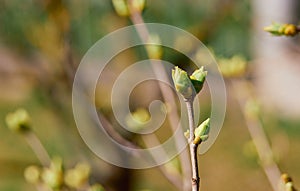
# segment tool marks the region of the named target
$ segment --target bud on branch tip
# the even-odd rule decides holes
[[[6,119],[6,123],[9,129],[10,129],[17,132],[23,132],[29,130],[31,125],[30,124],[30,117],[28,113],[25,109],[20,108],[14,112],[7,114]]]
[[[192,75],[189,77],[185,71],[176,66],[175,69],[172,70],[172,76],[175,87],[178,92],[182,94],[182,95],[185,99],[189,99],[200,92],[202,88],[205,81],[207,75],[207,71],[204,71],[204,68],[202,67],[199,69],[194,71]]]

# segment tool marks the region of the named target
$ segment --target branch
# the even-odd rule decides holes
[[[169,104],[171,109],[170,110],[168,114],[168,120],[172,129],[173,133],[176,132],[179,120],[179,117],[176,110],[177,107],[175,99],[172,91],[168,88],[163,87],[161,83],[158,83],[161,92],[163,97],[164,101]],[[188,152],[185,148],[179,155],[181,166],[182,172],[184,179],[183,190],[186,191],[190,190],[190,185],[189,181],[191,172],[189,156]],[[151,65],[155,75],[161,79],[164,79],[164,81],[168,82],[170,81],[166,72],[162,64],[153,63],[150,59]],[[136,29],[143,43],[147,43],[147,41],[149,38],[149,32],[145,25],[140,25],[140,27],[136,27]],[[140,12],[135,11],[129,6],[130,10],[131,8],[131,14],[130,18],[134,25],[135,24],[141,24],[145,23]],[[179,141],[175,140],[176,148],[180,148],[180,146]],[[183,129],[179,127],[178,131],[182,131],[182,135],[184,134],[182,130]],[[129,0],[129,5],[132,4]]]
[[[248,83],[244,80],[241,79],[240,83],[231,79],[231,84],[233,88],[236,98],[245,118],[247,128],[258,153],[259,158],[263,169],[274,191],[278,190],[278,182],[280,178],[281,173],[279,168],[273,159],[273,153],[270,145],[267,139],[267,137],[264,131],[262,124],[257,116],[252,118],[247,117],[244,108],[246,100],[253,98],[253,95],[251,95],[251,91],[253,91],[253,88],[250,83]],[[244,98],[240,93],[241,89],[245,91],[242,92],[245,93]]]
[[[194,134],[195,130],[195,126],[193,108],[193,103],[194,97],[190,98],[192,99],[185,100],[185,101],[187,108],[189,125],[189,129],[190,135],[188,141],[189,139],[189,144],[191,160],[192,170],[192,191],[198,191],[200,187],[200,180],[198,168],[197,153],[197,149],[199,144],[194,144],[195,135]]]
[[[24,132],[24,136],[28,144],[31,148],[43,166],[48,167],[50,165],[51,161],[51,160],[48,153],[45,148],[42,144],[41,142],[34,132],[30,131],[29,131],[25,133]]]
[[[113,129],[113,127],[110,123],[103,115],[99,114],[98,113],[99,118],[101,121],[103,125],[103,127],[108,134],[110,136],[116,141],[121,144],[128,147],[135,149],[140,149],[140,147],[136,145],[124,138],[117,132]],[[169,182],[180,190],[182,187],[180,176],[168,173],[163,165],[161,165],[160,164],[159,169],[164,176],[166,177]],[[147,139],[143,137],[143,140],[147,147],[150,147],[150,143],[151,144],[158,142],[159,144],[159,142],[155,136],[151,136],[150,139]],[[156,155],[152,155],[155,161],[158,161],[158,157]],[[166,155],[166,153],[162,148],[161,153],[162,154]]]

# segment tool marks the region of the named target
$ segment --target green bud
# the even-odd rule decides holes
[[[115,10],[118,15],[121,16],[126,17],[130,15],[130,14],[127,3],[125,0],[112,0],[112,3]]]
[[[285,191],[297,191],[293,185],[293,182],[287,182],[285,185]]]
[[[17,132],[23,132],[29,130],[31,125],[30,124],[30,118],[28,112],[24,109],[20,108],[22,109],[19,109],[14,112],[7,114],[6,119],[6,123],[9,128],[10,129]]]
[[[190,131],[188,129],[185,133],[184,131],[184,135],[188,140],[190,136]]]
[[[208,135],[210,130],[210,118],[209,118],[203,122],[196,128],[194,134],[195,132],[195,135],[194,144],[200,144],[202,142],[207,140],[208,139]]]
[[[282,35],[283,29],[282,24],[278,23],[273,23],[272,25],[264,27],[264,29],[265,31],[277,36],[278,36]]]
[[[40,168],[34,165],[30,165],[32,166],[27,167],[24,172],[24,176],[27,182],[34,184],[38,183],[40,179]]]
[[[285,183],[292,182],[292,179],[287,173],[283,173],[281,176],[282,181]]]
[[[42,179],[45,184],[51,188],[56,189],[61,187],[63,183],[63,172],[61,171],[57,171],[52,169],[46,168],[45,168],[42,173]]]
[[[56,157],[52,159],[52,160],[49,168],[44,168],[44,169],[41,176],[44,183],[50,187],[50,188],[55,189],[61,188],[61,187],[63,184],[63,179],[64,181],[63,174],[63,169],[62,160],[60,157]]]
[[[151,117],[149,113],[146,109],[142,108],[139,108],[134,112],[127,116],[125,120],[126,120],[126,123],[129,128],[135,131],[142,129],[145,125],[150,119]]]
[[[78,189],[82,188],[87,182],[90,174],[90,167],[88,164],[82,163],[80,163],[76,165],[74,169],[70,169],[66,171],[65,176],[65,183],[70,187]]]
[[[172,70],[172,76],[174,84],[176,89],[185,99],[189,99],[192,98],[193,94],[193,85],[190,79],[185,71],[176,66],[175,69]]]
[[[89,191],[105,191],[105,190],[102,185],[98,184],[95,184],[91,186],[88,190]]]
[[[299,33],[299,29],[297,29],[297,26],[292,24],[285,24],[277,23],[273,23],[273,24],[264,28],[264,30],[276,36],[294,36]]]
[[[142,12],[144,10],[146,2],[146,0],[132,0],[131,3],[132,3],[131,5],[134,12],[136,11],[137,12]]]
[[[199,69],[194,71],[192,75],[191,74],[190,79],[195,89],[196,93],[199,93],[201,90],[205,81],[207,75],[207,71],[204,71],[204,67],[203,66]]]
[[[247,68],[247,63],[246,59],[242,56],[238,55],[236,55],[231,58],[228,59],[224,58],[218,60],[219,68],[221,72],[224,77],[239,77],[243,76],[246,72]]]
[[[158,44],[161,44],[161,41],[158,35],[152,34],[151,33],[148,40],[148,44],[146,45],[144,46],[146,46],[146,50],[148,55],[150,59],[161,59],[161,58],[163,54],[163,50],[161,45]]]

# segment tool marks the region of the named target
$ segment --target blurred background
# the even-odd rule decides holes
[[[79,136],[72,114],[71,98],[74,73],[86,51],[100,38],[115,30],[132,24],[129,18],[117,16],[110,0],[40,0],[0,0],[0,152],[0,191],[30,191],[36,189],[33,185],[26,182],[23,175],[24,168],[31,164],[41,165],[22,136],[10,131],[5,124],[6,114],[20,107],[25,108],[30,113],[33,129],[51,156],[61,156],[67,168],[80,161],[87,161],[92,167],[92,182],[99,182],[110,190],[175,190],[174,186],[167,181],[156,168],[141,170],[120,169],[109,164],[96,157],[87,147]],[[274,153],[275,160],[282,171],[290,173],[296,185],[300,186],[300,141],[299,137],[300,129],[300,41],[299,37],[274,37],[263,31],[263,27],[275,22],[300,24],[300,3],[296,0],[243,0],[239,1],[227,0],[214,0],[158,1],[148,1],[142,14],[144,21],[170,24],[188,31],[194,35],[213,51],[216,59],[229,59],[237,55],[242,56],[250,69],[245,78],[254,84],[255,94],[261,102],[263,112],[260,117],[269,142]],[[215,191],[220,190],[272,190],[262,168],[246,126],[245,120],[232,89],[227,87],[227,111],[224,125],[215,143],[206,154],[200,156],[200,171],[203,190]],[[114,79],[128,65],[146,57],[145,51],[138,48],[122,52],[104,74]],[[151,90],[145,95],[142,86],[137,87],[132,97],[130,107],[134,110],[140,107],[147,107],[151,100],[161,98],[160,91],[156,84],[149,83],[144,86]],[[111,89],[114,81],[108,81],[99,86],[96,101],[97,107],[112,124],[116,124],[110,105],[110,92],[105,91]],[[164,59],[182,67],[187,62],[187,58],[169,50],[165,50]],[[137,142],[134,136],[125,133],[125,137]],[[203,110],[210,114],[204,103]],[[205,92],[203,100],[209,99]]]

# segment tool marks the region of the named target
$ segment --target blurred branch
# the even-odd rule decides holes
[[[250,118],[245,112],[245,104],[247,100],[254,99],[253,94],[252,96],[253,88],[252,84],[243,79],[238,80],[240,81],[235,80],[231,80],[231,85],[234,91],[237,100],[245,118],[246,125],[251,137],[254,144],[258,153],[258,156],[261,162],[262,167],[274,191],[278,190],[278,184],[280,180],[281,171],[274,160],[273,152],[269,143],[266,135],[264,131],[263,126],[257,115],[254,115]]]
[[[159,165],[158,167],[161,172],[167,179],[167,180],[179,190],[182,190],[182,182],[183,184],[181,177],[179,173],[174,173],[174,172],[171,174],[169,173],[164,165]],[[155,135],[150,134],[146,136],[143,136],[142,139],[143,141],[147,147],[148,148],[150,148],[152,144],[153,145],[158,145],[162,144],[160,142]],[[164,149],[161,149],[160,152],[160,154],[165,156],[167,155]],[[153,156],[154,160],[158,161],[156,156],[154,154]]]
[[[110,136],[119,143],[125,146],[135,149],[141,149],[140,147],[136,145],[124,138],[117,132],[115,131],[110,123],[103,115],[99,114],[98,113],[99,118],[101,121],[103,125],[103,127]],[[168,181],[180,190],[182,186],[180,177],[177,175],[168,173],[163,165],[160,165],[158,168],[162,173],[168,180]],[[155,135],[151,136],[147,138],[143,137],[143,140],[146,145],[146,146],[150,148],[150,145],[153,144],[157,143],[160,144],[160,143],[156,137]],[[155,161],[158,161],[158,157],[156,155],[152,155]],[[166,155],[166,152],[162,149],[160,153],[163,155]],[[134,153],[137,154],[139,153]]]
[[[48,153],[45,148],[42,144],[41,142],[34,132],[30,131],[29,131],[25,133],[24,132],[24,136],[28,144],[31,148],[35,154],[37,158],[38,158],[42,165],[46,167],[50,165],[51,160]]]
[[[172,91],[168,88],[163,87],[161,83],[158,83],[159,86],[163,97],[164,101],[169,104],[171,109],[170,110],[168,114],[168,120],[172,129],[173,133],[177,130],[176,128],[178,124],[179,120],[179,117],[176,110],[177,107],[174,96]],[[143,43],[146,44],[149,39],[150,35],[148,30],[144,24],[144,21],[140,12],[132,8],[132,0],[129,1],[130,18],[134,25],[140,24],[140,27],[136,27],[136,29]],[[189,155],[187,149],[184,149],[179,155],[184,181],[183,186],[183,190],[187,191],[187,190],[191,190],[189,181],[191,176],[191,171]],[[166,72],[162,64],[152,63],[151,65],[154,72],[156,76],[165,81],[168,82],[170,81]],[[175,139],[176,148],[180,148],[179,141]],[[182,130],[183,129],[179,127],[178,131],[182,131],[182,135],[184,134]]]
[[[115,131],[113,127],[110,123],[103,115],[98,113],[98,115],[99,119],[103,125],[103,127],[108,134],[110,136],[116,141],[122,145],[126,146],[133,149],[137,149],[140,148],[140,147],[134,144],[130,141],[121,136],[118,132]],[[98,119],[95,119],[95,121],[98,120]]]

